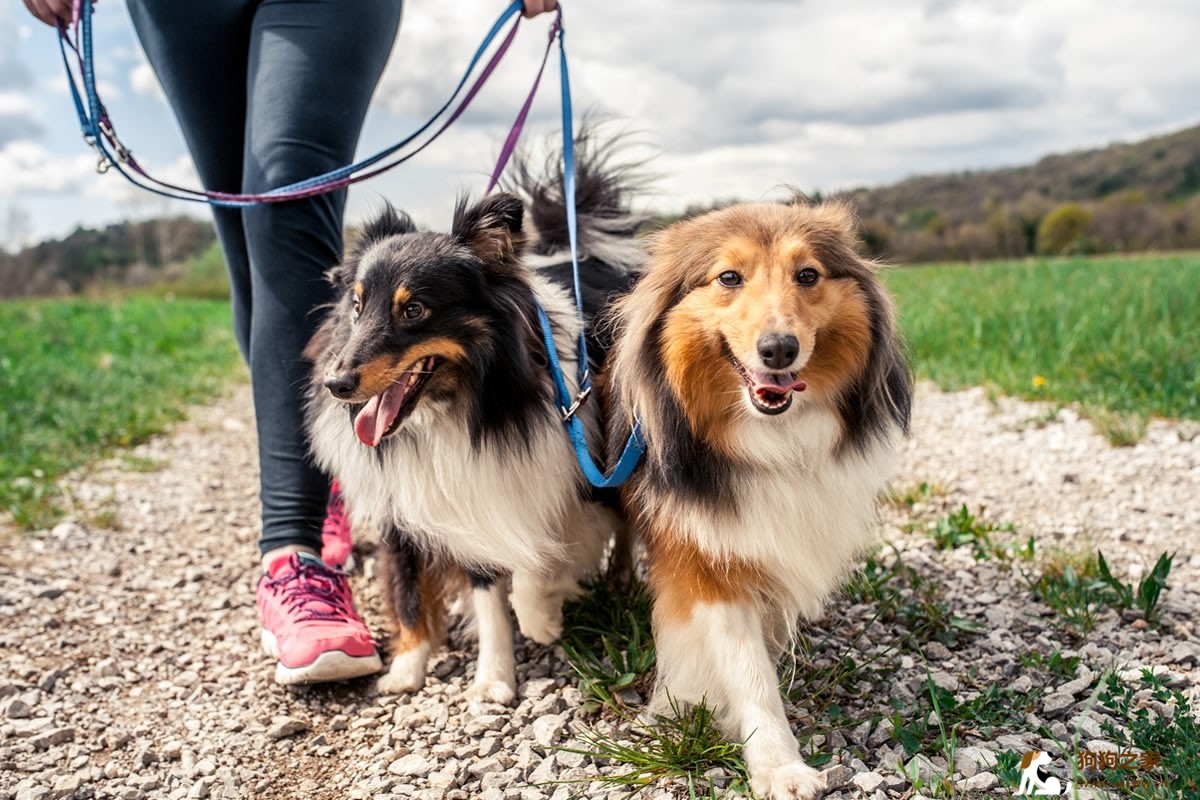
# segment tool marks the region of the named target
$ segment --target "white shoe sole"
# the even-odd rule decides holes
[[[324,652],[308,665],[291,668],[280,662],[276,666],[275,679],[278,684],[289,685],[346,680],[377,673],[382,670],[382,662],[377,652],[368,656],[354,657],[338,650]],[[261,633],[261,642],[265,651],[274,658],[279,659],[279,653],[276,639],[272,633],[264,629]]]

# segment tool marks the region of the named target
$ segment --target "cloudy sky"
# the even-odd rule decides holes
[[[1200,123],[1196,99],[1200,81],[1200,4],[1192,0],[668,0],[564,0],[576,107],[616,117],[651,151],[658,180],[645,204],[668,210],[718,197],[762,198],[782,183],[826,191],[888,182],[916,174],[1023,164],[1049,153],[1131,140]],[[185,210],[203,215],[204,207],[170,203],[127,187],[117,175],[96,175],[95,161],[80,139],[52,31],[29,17],[20,0],[0,0],[0,246],[64,235],[79,226]],[[352,191],[347,221],[359,220],[387,198],[429,226],[446,226],[455,194],[481,191],[510,121],[529,86],[548,23],[546,16],[525,24],[503,68],[453,130],[413,161]],[[443,102],[481,38],[504,5],[503,0],[408,0],[401,31],[358,149],[364,157],[404,137]],[[123,1],[101,0],[94,19],[101,93],[124,140],[154,174],[195,182],[180,136],[134,36]],[[552,135],[557,128],[557,71],[552,68],[529,127],[536,138]]]

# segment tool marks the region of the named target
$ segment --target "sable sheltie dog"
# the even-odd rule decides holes
[[[676,223],[653,239],[644,272],[632,291],[615,304],[616,342],[609,361],[612,414],[610,454],[623,442],[635,420],[640,420],[647,447],[645,458],[623,490],[623,500],[646,551],[658,658],[658,701],[708,702],[728,736],[743,742],[753,791],[765,798],[810,798],[821,789],[820,775],[802,761],[779,694],[776,663],[800,616],[815,618],[859,551],[869,542],[877,496],[891,470],[898,441],[908,428],[911,378],[894,330],[892,309],[871,265],[855,251],[852,214],[844,204],[741,204]]]
[[[415,691],[424,684],[428,657],[445,633],[446,601],[468,585],[480,644],[472,697],[508,703],[515,692],[513,640],[506,597],[511,576],[512,605],[524,635],[546,644],[561,634],[563,599],[578,591],[578,580],[600,567],[605,547],[619,525],[617,516],[595,501],[578,466],[555,399],[535,299],[545,308],[569,388],[575,390],[577,341],[581,323],[568,287],[570,270],[559,174],[534,183],[524,168],[519,172],[534,224],[541,234],[528,255],[522,198],[501,192],[472,205],[460,200],[449,233],[419,232],[409,218],[389,208],[365,228],[347,260],[329,274],[340,295],[307,351],[315,365],[307,422],[317,463],[341,482],[352,524],[378,529],[387,609],[394,623],[390,668],[377,684],[383,693]],[[578,206],[585,307],[589,318],[608,293],[626,285],[641,252],[631,238],[639,219],[624,211],[622,171],[606,169],[609,147],[578,143]],[[602,439],[595,401],[579,409],[587,428]],[[590,352],[597,369],[604,351],[596,342]]]

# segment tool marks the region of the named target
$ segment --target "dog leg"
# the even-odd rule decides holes
[[[765,800],[812,800],[824,787],[819,773],[802,761],[782,704],[774,662],[767,643],[768,632],[759,609],[743,589],[727,581],[725,574],[693,561],[689,571],[681,562],[657,564],[651,559],[651,588],[655,597],[653,619],[658,658],[659,690],[653,706],[662,711],[669,698],[693,704],[704,701],[712,708],[721,727],[729,737],[745,743],[743,750],[753,791]]]
[[[423,687],[426,677],[428,659],[434,647],[444,635],[445,619],[439,578],[445,578],[413,539],[394,526],[388,526],[382,532],[382,547],[380,551],[380,563],[382,568],[385,603],[395,629],[390,645],[392,659],[387,672],[377,682],[378,691],[385,694],[412,693]]]
[[[656,633],[661,689],[679,700],[696,703],[703,699],[712,706],[721,726],[736,740],[745,742],[743,750],[753,789],[758,796],[772,800],[811,800],[824,788],[820,774],[801,760],[798,744],[790,728],[780,695],[777,675],[764,638],[765,631],[758,610],[749,602],[695,603],[687,619],[676,619],[656,614]]]
[[[519,571],[514,573],[511,601],[522,634],[540,644],[551,644],[560,637],[563,629],[562,605],[566,598],[580,593],[577,582],[568,575],[560,573],[554,575]]]
[[[562,530],[567,534],[560,559],[552,568],[538,572],[518,571],[513,574],[512,604],[522,634],[541,644],[550,644],[561,636],[563,628],[563,603],[582,594],[581,582],[600,571],[608,542],[618,537],[623,524],[615,514],[598,503],[585,502],[567,514]]]
[[[505,597],[504,583],[493,574],[471,571],[472,598],[478,634],[479,654],[474,682],[467,693],[473,705],[484,702],[510,703],[515,696],[516,687],[514,646],[512,629]]]

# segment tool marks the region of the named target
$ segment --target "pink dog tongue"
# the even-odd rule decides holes
[[[755,387],[755,391],[761,398],[765,392],[767,392],[778,395],[784,395],[791,391],[803,392],[806,388],[806,383],[801,380],[795,380],[785,386],[774,384],[761,384]]]
[[[371,398],[355,417],[355,427],[356,435],[363,444],[373,447],[377,446],[401,409],[408,381],[400,380],[383,393]]]

